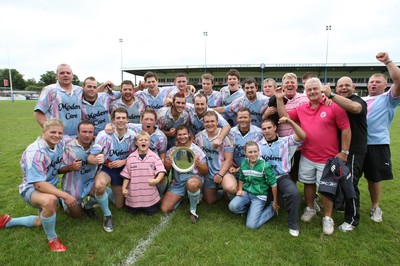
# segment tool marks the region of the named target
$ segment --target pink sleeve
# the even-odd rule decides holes
[[[336,121],[337,127],[341,130],[345,130],[349,128],[350,128],[350,123],[346,111],[335,104],[334,112],[335,112]]]
[[[162,164],[162,160],[157,156],[155,156],[155,173],[156,175],[161,172],[165,172],[166,174],[166,170],[163,163]]]
[[[287,112],[291,120],[292,119],[294,122],[299,123],[300,123],[298,115],[297,108],[293,108],[295,109],[289,110]]]

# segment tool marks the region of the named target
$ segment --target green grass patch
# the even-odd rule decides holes
[[[201,220],[194,225],[189,222],[188,203],[184,203],[176,212],[169,224],[157,235],[142,257],[137,261],[136,265],[332,265],[398,265],[400,261],[399,249],[400,241],[398,198],[400,187],[400,168],[399,164],[400,152],[400,115],[396,114],[391,130],[391,142],[394,180],[384,182],[381,204],[384,214],[383,222],[378,224],[369,219],[370,200],[365,179],[361,180],[359,185],[361,192],[361,223],[353,232],[343,233],[336,230],[332,236],[322,235],[321,216],[309,223],[300,222],[300,236],[296,238],[290,237],[286,223],[286,212],[282,209],[278,216],[257,230],[251,230],[245,227],[245,218],[229,212],[226,200],[211,206],[201,203],[197,209]],[[164,215],[158,212],[155,216],[135,215],[111,207],[114,216],[115,228],[114,233],[105,233],[102,228],[102,218],[92,221],[85,216],[79,219],[70,218],[60,211],[57,218],[57,233],[69,250],[62,254],[53,253],[48,249],[46,238],[42,228],[16,228],[0,230],[0,265],[118,265],[123,263],[129,254],[160,222]],[[42,133],[33,116],[34,101],[18,101],[13,103],[0,101],[1,132],[0,138],[0,214],[8,213],[14,217],[36,214],[36,210],[25,203],[19,196],[18,187],[22,180],[19,164],[20,157],[25,148]],[[334,212],[335,228],[343,222],[343,214]],[[303,186],[299,184],[299,188],[302,195]],[[97,213],[102,216],[98,208]]]

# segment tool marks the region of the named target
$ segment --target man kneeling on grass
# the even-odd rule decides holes
[[[199,146],[191,142],[188,128],[182,124],[176,129],[177,145],[167,151],[167,157],[165,161],[165,166],[168,171],[172,169],[172,180],[169,188],[162,200],[161,206],[161,210],[167,213],[172,211],[187,193],[190,203],[190,219],[192,223],[196,223],[200,219],[196,212],[198,202],[199,202],[201,194],[201,189],[204,182],[204,177],[208,172],[208,168],[205,154]],[[181,173],[172,168],[172,154],[178,147],[186,147],[193,151],[195,155],[194,162],[194,168],[190,171],[186,173]]]
[[[23,154],[20,162],[23,178],[23,182],[19,187],[19,191],[22,198],[33,207],[39,209],[39,216],[28,216],[17,218],[12,218],[6,214],[0,215],[0,228],[5,228],[17,226],[36,227],[42,225],[47,237],[49,246],[52,251],[63,252],[67,249],[59,240],[55,231],[57,206],[60,198],[71,208],[77,204],[76,199],[68,193],[60,190],[56,187],[59,181],[58,172],[62,162],[64,145],[63,137],[64,129],[63,123],[57,119],[50,119],[44,124],[42,137],[39,137],[34,143],[30,144]]]
[[[129,155],[125,166],[120,175],[124,178],[122,186],[122,193],[125,197],[125,204],[129,212],[136,213],[143,210],[146,215],[152,215],[157,212],[160,196],[156,185],[164,180],[166,172],[162,161],[158,155],[149,149],[150,145],[150,135],[145,131],[140,131],[136,136],[136,142],[137,149]]]
[[[276,177],[270,164],[263,159],[259,157],[259,148],[256,142],[252,141],[248,141],[244,147],[246,158],[241,162],[239,173],[239,188],[236,195],[229,204],[229,209],[233,212],[239,214],[247,213],[246,226],[252,229],[257,229],[272,218],[279,209],[277,195],[277,182]],[[267,197],[271,197],[268,193],[269,186],[271,187],[273,199],[272,204],[266,205]]]
[[[74,196],[77,202],[77,204],[71,208],[62,201],[62,206],[67,214],[72,217],[80,217],[84,211],[92,220],[97,218],[96,212],[92,206],[95,202],[94,195],[94,178],[97,171],[97,165],[87,163],[87,158],[90,154],[90,150],[94,142],[95,125],[91,122],[85,121],[80,121],[77,132],[78,136],[67,144],[64,149],[63,160],[62,167],[58,170],[59,174],[64,174],[62,178],[62,185],[61,183],[62,190]],[[82,206],[83,200],[87,195],[91,195],[89,202]]]
[[[99,205],[104,215],[103,228],[106,232],[113,232],[114,228],[112,213],[109,207],[109,195],[107,191],[108,184],[111,183],[111,186],[115,201],[116,208],[122,208],[124,205],[124,197],[122,194],[122,189],[123,178],[120,174],[126,163],[126,159],[136,148],[134,141],[136,133],[127,128],[128,118],[128,114],[127,110],[121,107],[114,110],[111,115],[112,121],[115,128],[115,132],[111,134],[107,130],[102,131],[96,136],[95,143],[90,150],[90,154],[87,159],[88,163],[93,164],[101,165],[101,170],[96,174],[94,183],[95,189],[95,198]]]

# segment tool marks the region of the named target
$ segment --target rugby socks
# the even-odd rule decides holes
[[[106,189],[106,193],[107,191],[109,201],[111,201],[115,206],[115,200],[112,189],[111,188],[107,186]]]
[[[109,208],[108,201],[108,197],[107,192],[101,196],[95,195],[95,197],[99,205],[103,212],[103,215],[106,216],[111,216],[111,212]]]
[[[187,191],[188,196],[190,204],[190,211],[192,211],[196,212],[197,204],[199,202],[200,196],[200,189],[193,193],[189,191]]]
[[[13,218],[6,224],[6,228],[11,227],[21,226],[30,227],[34,227],[34,223],[36,219],[39,216],[35,216],[31,215],[33,216],[27,216],[23,217]]]
[[[47,236],[48,240],[51,240],[57,237],[57,235],[55,231],[56,219],[56,213],[49,217],[44,217],[43,218],[42,213],[40,213],[40,217],[42,224],[44,230]]]

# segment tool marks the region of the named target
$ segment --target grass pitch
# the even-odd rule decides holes
[[[124,264],[127,258],[139,244],[148,241],[146,249],[138,251],[137,265],[321,265],[395,265],[400,263],[400,217],[398,205],[400,186],[400,137],[400,115],[396,114],[391,130],[391,143],[394,180],[384,182],[381,204],[384,214],[382,223],[378,224],[369,219],[370,202],[365,179],[361,179],[359,186],[361,191],[361,223],[353,232],[345,233],[339,232],[336,227],[343,222],[343,214],[334,212],[335,232],[332,236],[322,235],[321,216],[307,224],[300,221],[300,237],[294,238],[288,234],[285,211],[282,209],[278,216],[257,230],[246,229],[244,218],[230,213],[224,200],[212,206],[201,203],[197,209],[201,219],[196,225],[191,224],[188,218],[188,203],[183,204],[157,234],[153,234],[165,218],[161,212],[151,217],[143,215],[132,215],[122,210],[117,210],[111,206],[115,223],[115,232],[106,234],[102,228],[102,219],[92,221],[85,216],[79,219],[72,219],[60,211],[57,217],[57,232],[61,240],[68,248],[67,252],[60,254],[50,252],[45,235],[42,228],[15,228],[0,230],[0,265],[115,265]],[[39,136],[41,132],[33,117],[33,108],[36,101],[18,101],[13,103],[0,100],[1,133],[0,139],[0,213],[7,213],[14,217],[36,214],[36,210],[26,204],[19,196],[18,187],[22,180],[19,164],[20,157],[25,148]],[[302,195],[303,186],[299,184],[299,188]],[[101,218],[101,211],[96,210]]]

